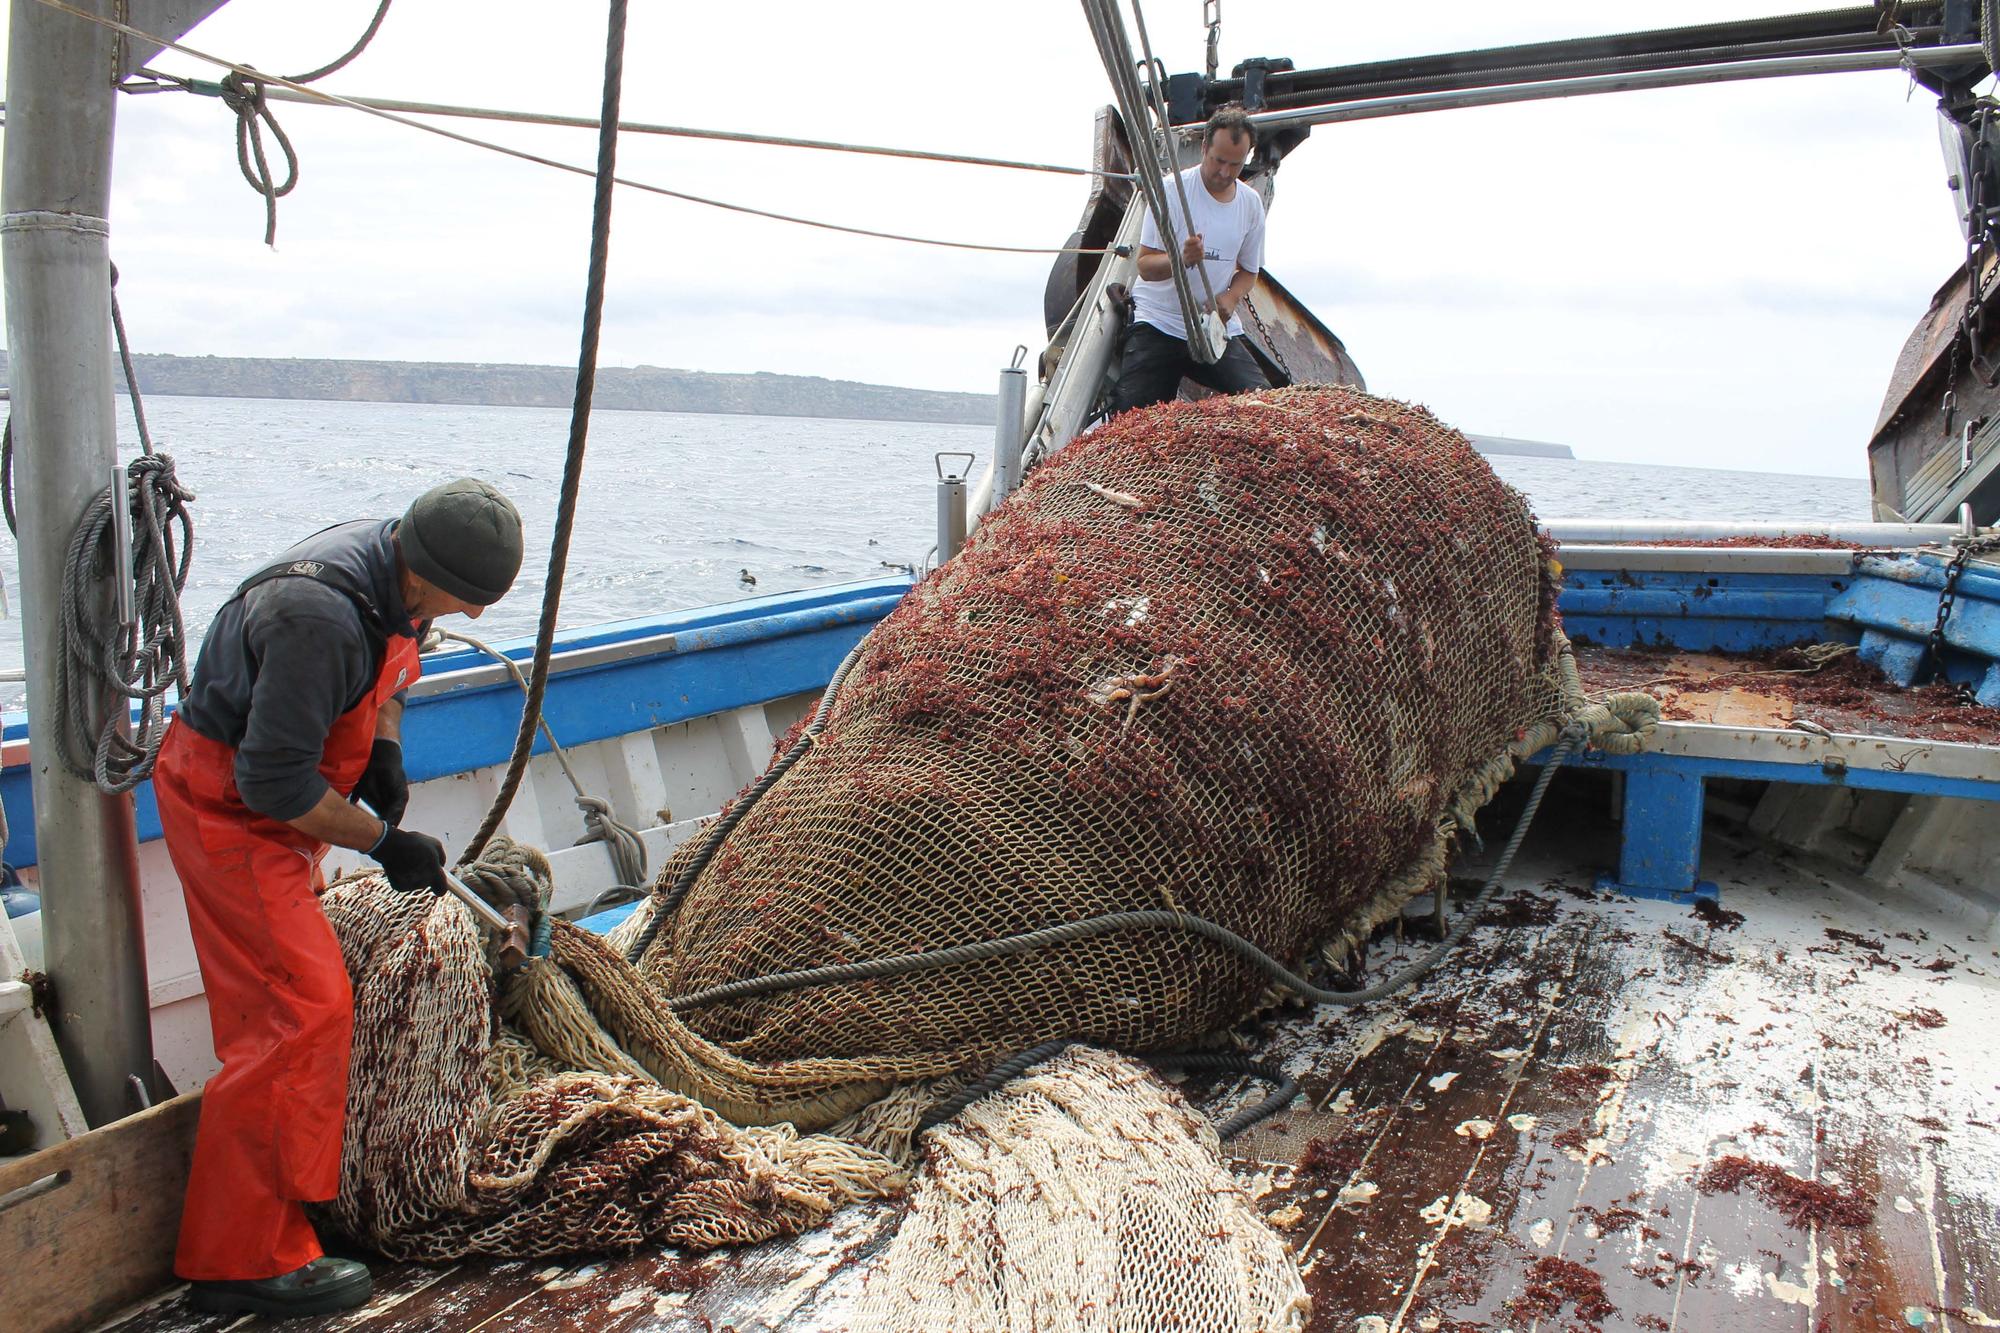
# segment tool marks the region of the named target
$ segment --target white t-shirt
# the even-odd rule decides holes
[[[1204,237],[1204,269],[1215,294],[1219,297],[1239,268],[1254,273],[1261,271],[1265,225],[1264,204],[1254,189],[1238,181],[1228,202],[1216,200],[1201,182],[1199,163],[1179,174],[1193,220],[1192,231]],[[1188,336],[1171,277],[1162,281],[1137,280],[1132,288],[1136,319],[1180,339]],[[1177,238],[1172,246],[1164,241],[1157,220],[1148,208],[1139,240],[1143,246],[1168,251],[1179,263],[1179,242],[1190,234],[1181,205],[1181,194],[1170,177],[1163,183]],[[1207,294],[1198,271],[1189,268],[1187,276],[1198,304],[1206,304]],[[1226,329],[1230,336],[1243,334],[1240,315],[1233,314]]]

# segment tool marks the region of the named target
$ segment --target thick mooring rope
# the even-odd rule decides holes
[[[610,0],[591,241],[581,345],[567,452],[527,698],[515,743],[501,787],[485,817],[460,857],[461,864],[475,860],[503,819],[521,782],[540,719],[571,537],[575,519],[593,395],[606,280],[628,0]]]

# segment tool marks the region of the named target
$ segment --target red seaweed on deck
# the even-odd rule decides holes
[[[1857,1191],[1843,1191],[1819,1182],[1803,1179],[1774,1164],[1754,1162],[1742,1156],[1730,1155],[1711,1163],[1697,1180],[1697,1188],[1704,1194],[1736,1192],[1746,1183],[1793,1226],[1803,1228],[1809,1225],[1856,1227],[1867,1225],[1874,1216],[1875,1200]]]
[[[1504,1307],[1510,1318],[1522,1321],[1556,1318],[1565,1304],[1574,1304],[1576,1319],[1592,1330],[1600,1328],[1602,1320],[1617,1313],[1617,1307],[1606,1297],[1601,1276],[1593,1270],[1574,1261],[1555,1257],[1546,1257],[1536,1261],[1528,1271],[1522,1294],[1507,1301]]]

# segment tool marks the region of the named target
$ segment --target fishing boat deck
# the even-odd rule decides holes
[[[1704,873],[1722,886],[1722,910],[1596,894],[1588,872],[1616,855],[1598,774],[1565,774],[1501,901],[1458,954],[1403,997],[1362,1010],[1286,1010],[1257,1025],[1264,1054],[1300,1077],[1304,1095],[1287,1111],[1226,1145],[1241,1179],[1295,1244],[1313,1299],[1312,1330],[1641,1329],[1991,1328],[2000,1313],[2000,1082],[2000,966],[1990,897],[1886,898],[1872,885],[1711,838]],[[369,1307],[316,1325],[338,1330],[681,1329],[837,1329],[901,1215],[895,1204],[847,1210],[832,1227],[787,1243],[698,1257],[663,1249],[611,1260],[386,1266]],[[205,1333],[231,1324],[192,1313],[177,1290],[104,1326],[125,1333]],[[1369,971],[1379,976],[1425,946],[1417,937],[1377,943]],[[1250,1086],[1195,1089],[1218,1115],[1263,1093]],[[1732,1157],[1777,1168],[1730,1183]]]
[[[1661,700],[1663,720],[1740,727],[1787,728],[1802,720],[1838,733],[2000,746],[2000,710],[1966,703],[1954,687],[1937,683],[1901,690],[1851,652],[1816,664],[1793,651],[1752,653],[1694,652],[1670,649],[1618,649],[1579,644],[1575,650],[1580,676],[1588,692],[1643,691]]]

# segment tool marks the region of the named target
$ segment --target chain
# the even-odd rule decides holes
[[[1242,306],[1249,311],[1253,322],[1263,343],[1268,347],[1288,382],[1295,382],[1295,377],[1278,343],[1269,330],[1250,295],[1246,292],[1242,300]]]
[[[1956,599],[1958,583],[1972,555],[2000,549],[2000,536],[1986,536],[1977,538],[1961,539],[1945,575],[1935,622],[1927,640],[1931,668],[1930,681],[1945,679],[1944,667],[1945,629]]]
[[[1957,409],[1956,386],[1961,364],[1968,354],[1976,365],[1979,350],[1976,318],[1983,296],[1983,278],[1980,258],[1987,230],[1985,219],[1985,132],[1993,107],[1989,104],[1980,107],[1972,118],[1972,137],[1965,183],[1968,209],[1965,268],[1968,292],[1951,345],[1946,386],[1941,402],[1946,435],[1953,429]]]
[[[1217,77],[1219,66],[1220,12],[1221,0],[1203,0],[1203,20],[1207,28],[1206,51],[1206,80],[1212,83]]]

